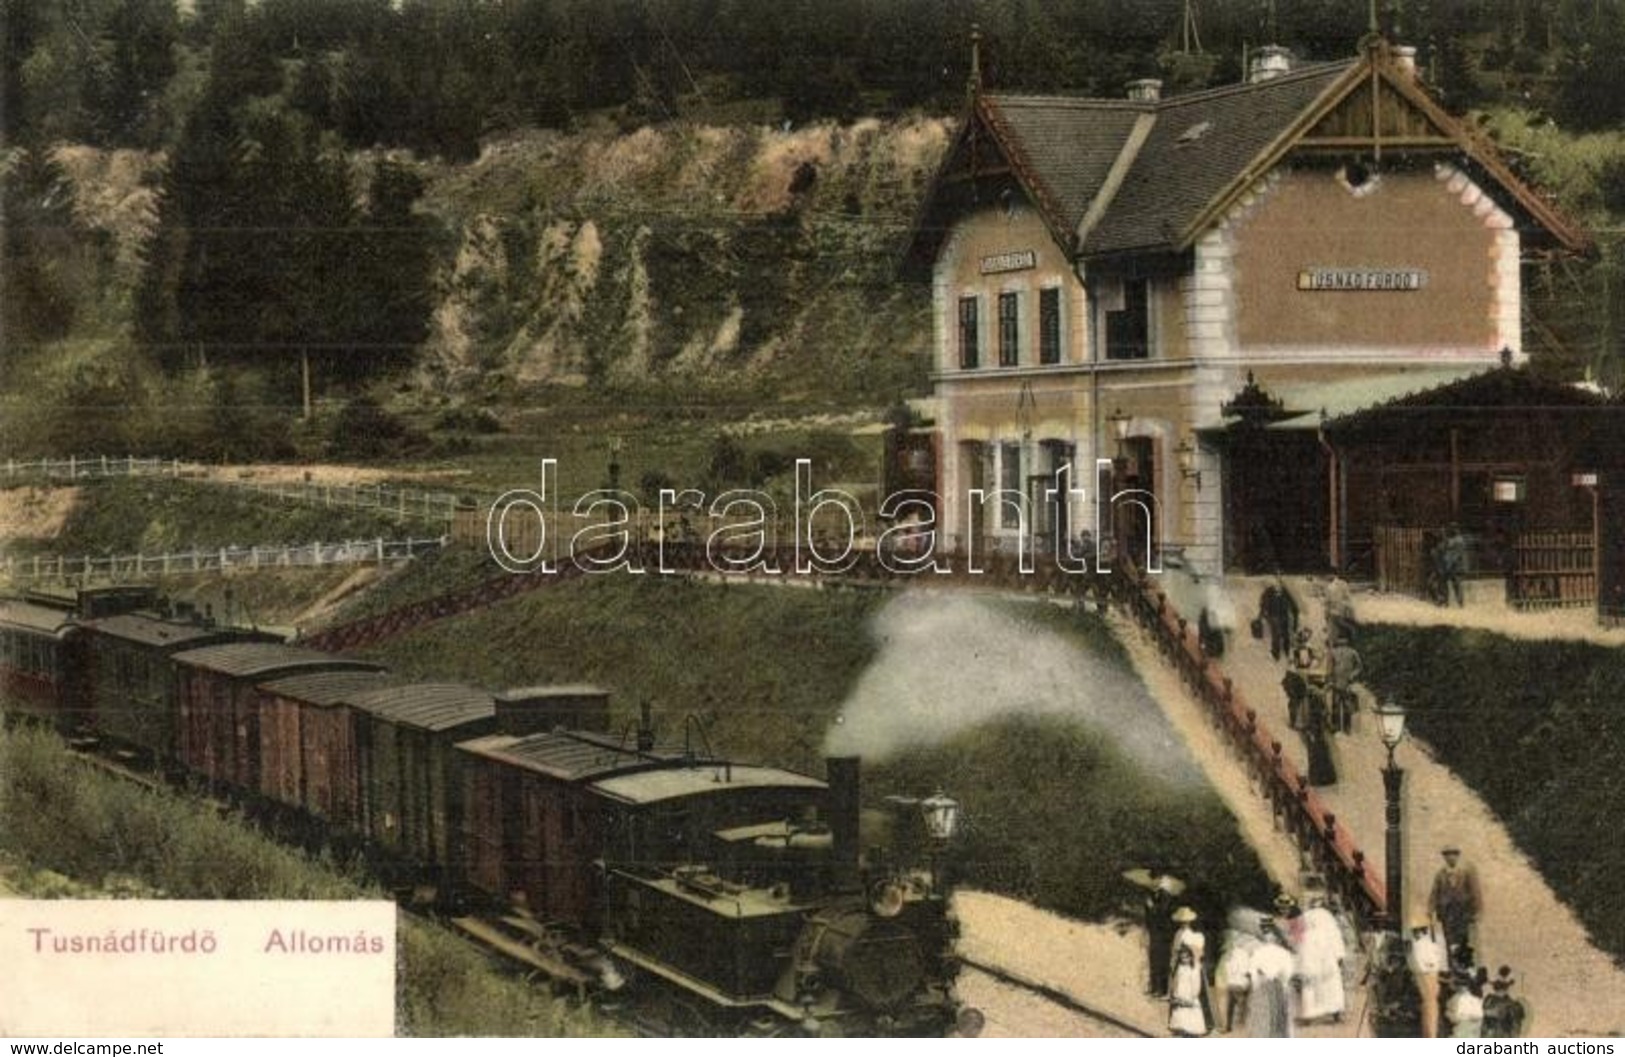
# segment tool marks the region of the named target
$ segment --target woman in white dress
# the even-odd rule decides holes
[[[1292,980],[1294,973],[1294,959],[1279,929],[1271,919],[1265,919],[1261,924],[1261,941],[1255,949],[1250,962],[1252,986],[1248,1001],[1247,1017],[1249,1033],[1254,1038],[1277,1037],[1293,1037],[1293,1015]]]
[[[1195,961],[1189,948],[1181,948],[1170,981],[1169,995],[1170,1009],[1169,1029],[1174,1035],[1182,1037],[1198,1037],[1206,1035],[1208,1029],[1201,1002],[1202,984],[1201,971]]]
[[[1340,1018],[1346,1006],[1343,972],[1343,963],[1348,954],[1340,926],[1332,913],[1317,899],[1303,915],[1303,938],[1295,954],[1295,972],[1301,983],[1299,1017],[1305,1021]]]

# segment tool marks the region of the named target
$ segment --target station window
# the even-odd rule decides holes
[[[1000,444],[1000,473],[999,482],[1001,491],[1007,494],[1000,497],[999,507],[1001,527],[1005,529],[1021,529],[1020,507],[1014,498],[1022,492],[1021,447],[1015,443]]]
[[[1018,366],[1019,361],[1019,322],[1020,300],[1019,294],[1015,292],[1001,292],[998,301],[999,339],[999,366],[1004,367]]]
[[[1149,294],[1147,281],[1143,279],[1122,280],[1120,297],[1115,297],[1105,310],[1106,334],[1106,358],[1112,360],[1131,360],[1148,358],[1150,341]]]
[[[959,323],[958,330],[960,367],[964,369],[973,369],[979,366],[979,339],[978,298],[970,295],[959,299]]]
[[[1043,365],[1052,365],[1061,363],[1061,291],[1057,286],[1040,290],[1039,309],[1039,362]]]

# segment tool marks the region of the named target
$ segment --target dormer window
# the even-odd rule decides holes
[[[1105,308],[1105,348],[1107,360],[1132,360],[1149,358],[1150,348],[1150,323],[1148,282],[1144,279],[1125,279],[1107,289]]]

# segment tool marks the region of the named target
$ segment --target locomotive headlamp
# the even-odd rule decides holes
[[[921,802],[920,806],[926,831],[932,839],[943,842],[951,841],[957,829],[960,812],[960,803],[940,792]]]

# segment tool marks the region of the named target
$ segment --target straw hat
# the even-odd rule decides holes
[[[1195,921],[1198,916],[1192,908],[1188,906],[1180,906],[1171,916],[1172,920],[1177,923],[1187,923]]]

